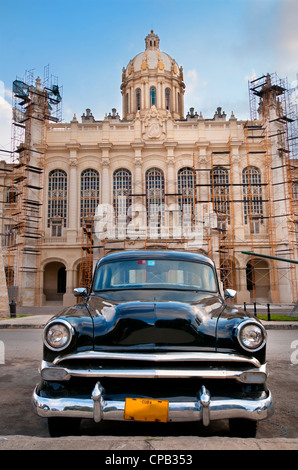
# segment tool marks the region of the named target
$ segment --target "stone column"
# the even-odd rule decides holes
[[[143,196],[140,195],[144,194],[144,191],[143,185],[142,170],[142,163],[140,158],[135,158],[134,167],[135,167],[134,182],[134,194],[139,196],[135,196],[135,202],[142,203],[143,201]]]
[[[195,161],[195,181],[197,186],[194,188],[195,194],[195,201],[196,221],[198,226],[198,230],[202,230],[201,248],[212,257],[213,255],[213,248],[211,240],[212,229],[211,228],[212,214],[213,208],[209,201],[209,194],[210,163],[208,166],[207,149],[206,143],[198,145],[198,152],[197,165]]]
[[[196,171],[196,183],[198,184],[196,194],[198,203],[196,204],[204,205],[208,204],[209,200],[209,183],[210,173],[208,170],[208,162],[206,146],[199,147],[198,170],[200,171]]]
[[[102,167],[101,190],[101,200],[102,204],[112,204],[111,193],[110,169],[110,165],[109,152],[111,145],[112,144],[106,144],[104,147],[102,143],[101,145],[102,151]]]
[[[131,85],[130,90],[130,113],[135,113],[135,91],[133,87]]]
[[[145,193],[145,191],[143,187],[142,170],[142,152],[143,144],[132,144],[132,148],[133,147],[135,152],[134,165],[133,190],[132,188],[132,190],[133,194],[137,194],[140,195]],[[141,196],[135,196],[132,202],[135,203],[135,202],[142,203],[143,197]]]
[[[250,304],[251,298],[250,293],[247,289],[247,281],[246,266],[248,259],[247,257],[243,255],[239,255],[239,274],[238,278],[239,280],[239,284],[235,287],[237,287],[237,302],[241,304],[245,302]]]
[[[233,201],[231,201],[231,216],[234,216],[234,220],[230,222],[234,224],[235,231],[238,233],[241,240],[244,240],[243,217],[243,207],[242,200],[243,198],[241,186],[242,180],[242,175],[240,165],[241,159],[239,151],[239,147],[238,143],[235,145],[231,144],[231,159],[232,163],[230,173],[230,181],[233,186],[231,186],[231,193],[233,196]],[[239,232],[240,229],[242,232],[240,235]]]
[[[176,179],[174,163],[175,163],[175,148],[178,144],[175,142],[166,142],[164,145],[167,151],[167,171],[166,192],[169,194],[174,194],[176,191]]]
[[[176,112],[176,87],[174,86],[173,85],[172,90],[171,96],[172,104],[171,111],[174,112]]]
[[[176,142],[168,142],[164,144],[167,151],[167,173],[165,176],[165,191],[168,195],[165,199],[165,226],[164,233],[167,233],[167,238],[176,236],[178,238],[181,236],[180,231],[182,228],[181,223],[182,223],[180,210],[178,202],[178,198],[173,194],[177,193],[177,175],[175,171],[175,148],[177,144]]]
[[[146,110],[149,109],[149,103],[150,105],[149,98],[149,85],[148,81],[145,81],[145,98],[144,100],[145,104],[145,108]]]
[[[141,85],[141,110],[144,110],[145,106],[145,82],[143,81]]]
[[[132,206],[130,210],[130,220],[128,228],[128,236],[131,236],[133,232],[136,238],[137,234],[139,238],[146,237],[146,199],[144,195],[146,191],[145,189],[145,185],[143,181],[142,149],[144,144],[131,144],[135,151],[134,164],[134,168],[133,185],[132,192],[135,196],[132,199]],[[140,231],[136,234],[135,232],[136,230]]]
[[[159,110],[162,106],[162,89],[161,82],[158,82],[157,85],[157,107]]]
[[[64,295],[63,296],[63,306],[72,306],[75,302],[75,298],[73,294],[73,291],[75,287],[74,283],[76,272],[75,270],[66,268],[66,291]]]
[[[75,148],[71,148],[70,151],[69,169],[68,188],[68,219],[67,240],[71,243],[75,243],[76,241],[78,225],[78,220],[80,219],[80,215],[78,212],[78,199],[80,196],[80,189],[77,184],[77,151]]]

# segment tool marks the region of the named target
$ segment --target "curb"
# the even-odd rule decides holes
[[[119,436],[115,437],[109,436],[74,436],[59,438],[45,438],[22,436],[0,436],[0,450],[99,450],[103,453],[99,456],[105,460],[106,456],[111,457],[112,453],[116,458],[119,451],[134,451],[141,455],[146,450],[148,453],[147,461],[150,454],[156,455],[160,452],[167,450],[170,454],[174,453],[178,455],[183,451],[195,456],[195,451],[226,450],[298,450],[298,439],[294,438],[252,439],[223,437],[217,436],[205,438],[192,436],[190,443],[189,437],[176,437],[173,441],[173,437],[157,437],[153,438],[136,436],[132,438]],[[143,454],[143,458],[146,459],[146,454]]]
[[[43,329],[46,324],[54,315],[36,315],[32,316],[18,318],[14,318],[0,319],[0,329],[21,329],[30,328]]]

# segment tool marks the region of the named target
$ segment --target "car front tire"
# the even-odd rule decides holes
[[[79,435],[80,424],[81,420],[80,418],[63,418],[56,417],[52,418],[48,418],[48,430],[51,437],[58,437]]]
[[[257,427],[257,421],[255,421],[247,419],[230,419],[229,422],[230,434],[231,432],[232,437],[249,438],[254,438],[256,437]]]

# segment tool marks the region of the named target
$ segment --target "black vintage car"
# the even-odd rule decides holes
[[[255,436],[257,422],[273,414],[272,396],[266,385],[267,374],[265,353],[266,347],[266,331],[258,319],[248,313],[228,305],[227,299],[221,296],[214,263],[207,257],[192,253],[164,251],[128,251],[108,255],[100,260],[96,267],[90,291],[80,288],[75,290],[75,296],[83,297],[83,301],[53,317],[44,329],[44,352],[40,370],[41,380],[34,391],[33,398],[34,409],[39,416],[48,418],[49,433],[52,437],[78,432],[81,419],[90,418],[97,422],[104,420],[125,420],[167,422],[200,421],[207,427],[212,420],[229,419],[231,435],[251,437]],[[234,297],[235,291],[227,290],[224,297]]]

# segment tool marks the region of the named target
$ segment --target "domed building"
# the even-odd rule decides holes
[[[145,37],[145,50],[134,57],[122,71],[122,118],[115,108],[101,120],[96,120],[90,108],[83,113],[80,122],[75,115],[70,123],[62,123],[50,116],[51,110],[60,99],[58,86],[43,85],[39,78],[33,83],[14,82],[14,94],[19,106],[12,125],[24,132],[15,142],[15,161],[9,165],[0,161],[2,228],[2,249],[10,297],[20,305],[73,305],[73,289],[79,285],[89,285],[93,262],[110,250],[137,249],[178,249],[203,252],[215,260],[222,288],[230,287],[237,290],[237,302],[294,302],[297,298],[296,265],[282,261],[295,259],[297,223],[295,212],[298,191],[292,173],[296,160],[289,161],[290,150],[286,138],[290,119],[285,118],[284,89],[274,75],[261,77],[250,84],[251,117],[239,122],[232,112],[229,117],[219,106],[212,117],[206,118],[192,108],[185,115],[183,69],[171,56],[160,50],[159,36],[152,31]]]
[[[160,51],[159,45],[160,41],[158,36],[152,30],[149,35],[145,38],[145,43],[146,47],[144,52],[137,55],[130,61],[126,68],[123,68],[121,89],[123,98],[123,119],[129,120],[135,118],[138,111],[142,118],[154,105],[160,114],[166,116],[169,112],[173,119],[184,119],[184,97],[185,85],[183,81],[183,70],[174,59],[164,52]]]

